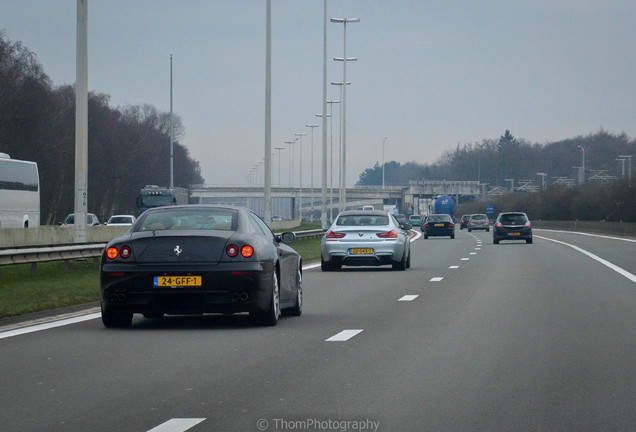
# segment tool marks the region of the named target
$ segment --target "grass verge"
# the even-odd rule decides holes
[[[304,263],[320,259],[320,248],[321,238],[309,238],[305,239],[296,239],[294,242],[287,244],[299,253],[302,257]]]
[[[73,260],[69,264],[69,273],[64,273],[64,265],[61,261],[42,263],[37,264],[37,276],[31,276],[31,264],[4,266],[0,267],[0,318],[91,302],[99,300],[99,272],[91,260],[82,262]]]

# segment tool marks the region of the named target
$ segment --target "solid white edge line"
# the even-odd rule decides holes
[[[399,299],[397,300],[400,301],[407,302],[415,299],[420,295],[405,295]]]
[[[95,319],[101,317],[101,312],[98,312],[72,318],[40,324],[34,325],[27,327],[1,332],[0,333],[0,339],[45,330],[53,328]]]
[[[541,236],[534,235],[536,237],[545,240],[551,241],[557,243],[570,247],[586,255],[600,263],[604,265],[618,273],[630,280],[636,283],[636,276],[629,272],[596,255],[577,246],[561,241]]]
[[[207,418],[176,418],[168,421],[148,431],[149,432],[184,432],[202,422]]]
[[[631,239],[619,237],[588,233],[572,231],[558,230],[535,228],[534,231],[543,231],[561,233],[572,234],[576,234],[585,236],[602,238],[609,239],[624,241],[629,242],[635,242],[636,244],[636,239]]]
[[[363,331],[363,329],[351,329],[347,330],[344,330],[329,338],[324,341],[338,342],[342,341],[346,341],[350,339]]]

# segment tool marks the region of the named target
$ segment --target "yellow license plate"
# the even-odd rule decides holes
[[[373,248],[354,248],[350,250],[350,252],[352,255],[363,254],[373,254],[374,251]]]
[[[438,227],[444,227],[444,224],[436,224],[433,226]]]
[[[521,234],[518,232],[511,232],[507,234],[510,236],[518,236]]]
[[[198,286],[202,285],[202,276],[155,276],[154,279],[154,286],[159,287],[175,287]]]

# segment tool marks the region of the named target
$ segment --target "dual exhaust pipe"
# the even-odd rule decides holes
[[[127,295],[123,293],[114,293],[110,295],[109,300],[112,303],[123,303],[126,301],[127,297]]]
[[[231,301],[234,302],[244,302],[248,300],[249,296],[247,292],[233,292],[231,295]]]
[[[233,292],[231,295],[231,302],[245,302],[249,300],[249,294],[246,292]],[[124,293],[114,293],[110,295],[109,300],[112,303],[124,303],[127,299],[127,295]]]

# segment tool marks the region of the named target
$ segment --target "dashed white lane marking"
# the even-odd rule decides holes
[[[478,253],[474,252],[470,252],[470,255],[475,255]]]
[[[481,250],[481,248],[480,247],[476,247],[476,248],[473,249],[475,250]]]
[[[630,280],[636,283],[636,275],[633,274],[615,265],[610,262],[595,255],[581,248],[571,244],[553,239],[535,235],[535,237],[565,245],[574,249],[584,254],[615,271]]]
[[[337,334],[325,340],[326,341],[346,341],[350,339],[363,331],[363,329],[351,329],[349,330],[344,330]]]
[[[172,419],[148,431],[149,432],[184,432],[202,422],[207,419],[203,418],[183,418],[179,419]]]
[[[434,277],[430,279],[430,282],[438,282],[444,279],[442,278],[444,277]]]
[[[456,265],[451,265],[453,266],[449,266],[449,269],[457,269],[460,267]]]
[[[397,301],[412,301],[418,297],[418,295],[406,295],[402,297]]]
[[[467,261],[471,258],[461,258],[462,261]]]

